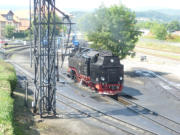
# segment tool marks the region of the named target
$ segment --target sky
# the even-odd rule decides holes
[[[178,0],[56,0],[56,6],[62,10],[92,10],[99,7],[102,3],[106,6],[109,6],[115,4],[119,4],[121,3],[130,8],[133,10],[140,10],[159,9],[166,9],[164,8],[173,9],[180,9],[180,1]],[[0,0],[0,9],[9,9],[13,10],[24,9],[28,9],[29,1],[30,0]]]

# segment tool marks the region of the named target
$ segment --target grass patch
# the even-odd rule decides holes
[[[164,41],[171,42],[180,42],[180,36],[177,35],[169,34]],[[143,38],[152,39],[154,39],[159,40],[155,37],[156,36],[151,33],[150,33],[147,35],[143,36]]]
[[[146,42],[138,41],[140,42],[137,42],[136,46],[138,47],[142,47],[155,50],[163,51],[175,53],[180,53],[180,47],[176,46],[167,45],[158,43]]]
[[[176,35],[171,35],[167,37],[166,41],[175,42],[180,42],[180,36]]]
[[[169,34],[164,41],[171,42],[180,42],[180,36],[176,35]],[[151,32],[150,34],[143,36],[143,38],[152,39],[154,39],[158,40]]]
[[[156,37],[150,32],[148,35],[142,36],[143,38],[152,39],[156,39]]]
[[[3,62],[1,59],[0,62],[0,135],[12,135],[14,134],[13,123],[13,105],[14,101],[11,96],[14,88],[16,87],[16,81],[17,83],[16,74],[14,69],[10,64]]]
[[[15,89],[17,81],[16,74],[14,69],[12,65],[9,64],[4,62],[1,60],[0,61],[0,81],[3,80],[5,80],[9,82],[10,84],[11,92],[14,88]]]
[[[177,56],[165,53],[161,52],[163,53],[152,52],[151,50],[151,52],[140,50],[137,48],[135,48],[135,51],[147,54],[155,56],[167,58],[175,60],[179,60],[180,62],[180,56]]]

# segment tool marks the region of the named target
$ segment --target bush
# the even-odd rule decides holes
[[[179,31],[180,29],[180,25],[179,21],[174,21],[170,22],[167,26],[169,32]]]
[[[11,25],[6,25],[4,29],[4,33],[6,38],[12,38],[15,31],[15,27]]]
[[[14,38],[22,38],[20,39],[28,37],[28,29],[27,31],[23,31],[17,32],[14,33]]]
[[[151,29],[151,31],[155,36],[156,38],[161,40],[165,40],[168,34],[167,32],[167,28],[162,24],[154,24]]]

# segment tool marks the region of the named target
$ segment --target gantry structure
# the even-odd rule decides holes
[[[56,27],[59,25],[63,25],[63,27],[66,27],[67,33],[66,32],[67,38],[66,46],[68,46],[69,38],[71,30],[71,24],[70,17],[56,7],[56,5],[55,0],[33,0],[33,4],[30,0],[30,6],[32,5],[33,5],[33,13],[30,12],[31,30],[33,41],[31,45],[31,47],[32,53],[31,51],[34,67],[34,96],[33,107],[34,112],[38,112],[39,113],[41,117],[46,113],[51,113],[56,114],[56,88],[57,66],[58,66],[56,61],[57,51],[56,32]],[[62,15],[62,20],[67,20],[65,21],[57,22],[57,12]],[[31,7],[30,7],[30,11],[31,11]]]

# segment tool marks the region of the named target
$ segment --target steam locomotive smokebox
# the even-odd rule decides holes
[[[119,58],[115,56],[99,56],[96,62],[95,63],[91,63],[90,67],[91,71],[90,69],[91,75],[91,81],[94,82],[101,82],[115,84],[120,82],[120,77],[121,75],[123,79],[124,70],[123,70],[124,68],[122,64],[120,64]],[[102,77],[106,79],[103,82]],[[98,78],[102,79],[100,80],[96,79]]]

